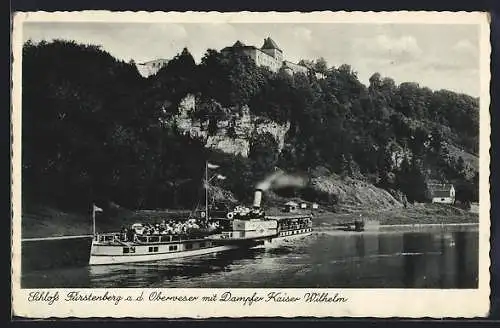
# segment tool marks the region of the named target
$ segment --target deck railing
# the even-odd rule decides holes
[[[135,234],[133,240],[129,240],[125,234],[115,233],[106,233],[102,234],[97,234],[94,238],[95,241],[102,242],[135,242],[152,244],[170,242],[178,242],[194,240],[203,238],[203,235],[141,235]]]

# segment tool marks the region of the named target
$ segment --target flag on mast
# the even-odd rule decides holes
[[[217,179],[224,180],[226,179],[226,176],[224,176],[220,174],[219,173],[216,177]]]
[[[207,167],[210,169],[215,169],[219,167],[219,165],[214,164],[207,162]]]
[[[92,226],[93,232],[94,237],[96,233],[96,226],[95,217],[97,212],[103,212],[103,209],[99,207],[97,207],[94,203],[92,206],[92,214],[93,228]]]
[[[99,212],[103,212],[103,209],[98,207],[94,204],[93,205],[93,209],[95,213]]]

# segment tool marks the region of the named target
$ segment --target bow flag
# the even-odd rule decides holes
[[[215,169],[219,167],[219,165],[212,164],[208,162],[207,163],[207,167],[210,169]]]
[[[95,217],[97,212],[103,212],[103,209],[98,207],[94,204],[93,203],[92,212],[93,230],[93,234],[95,237],[96,231],[96,222]]]
[[[103,209],[98,207],[94,204],[93,207],[93,209],[95,213],[99,212],[103,212]]]

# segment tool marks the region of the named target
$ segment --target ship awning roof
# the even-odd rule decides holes
[[[306,215],[295,215],[291,216],[266,216],[266,219],[270,219],[279,221],[282,220],[299,219],[312,218],[312,216]]]

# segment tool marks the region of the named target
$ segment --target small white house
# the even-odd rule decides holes
[[[432,201],[432,203],[453,204],[455,201],[455,190],[453,185],[451,184],[431,184],[428,186]]]
[[[312,209],[318,209],[319,207],[319,205],[317,203],[313,203],[312,205]]]
[[[300,206],[301,209],[307,209],[307,204],[305,203],[301,203]]]

